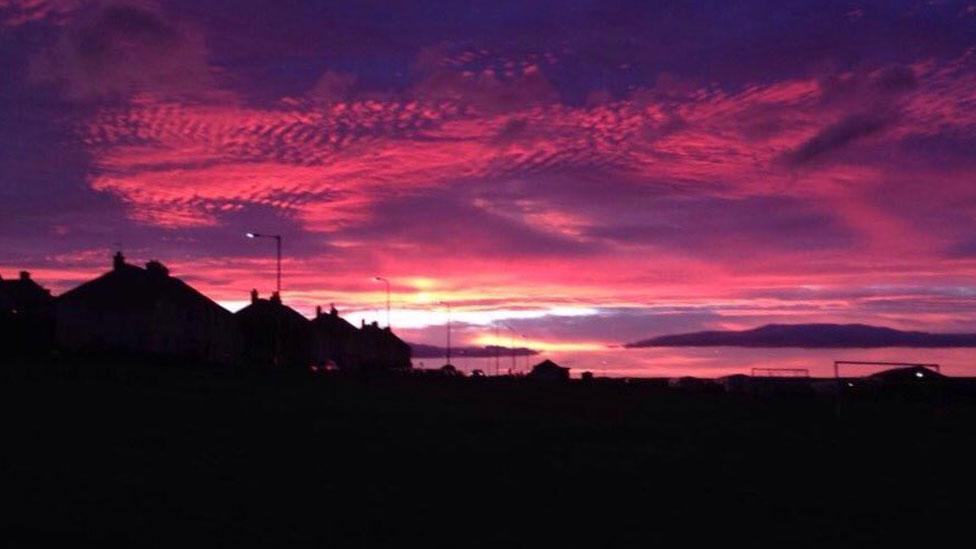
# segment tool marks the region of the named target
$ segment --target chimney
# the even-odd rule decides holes
[[[365,328],[365,319],[361,319],[361,328]]]
[[[281,304],[281,300],[280,295],[277,291],[273,292],[271,296],[270,301],[277,304]]]
[[[156,260],[152,260],[145,265],[146,270],[150,273],[158,276],[165,277],[169,275],[168,269],[160,262]]]
[[[118,270],[122,268],[125,264],[125,259],[121,251],[118,251],[113,257],[113,269]]]
[[[322,316],[322,307],[320,306],[316,306],[315,313],[315,318],[318,318]]]
[[[250,293],[251,301],[252,305],[253,304],[257,303],[259,296],[258,292],[256,289],[252,289]]]
[[[337,310],[336,309],[333,302],[333,304],[330,304],[330,315],[334,317],[338,316]]]
[[[30,273],[27,271],[20,271],[19,276],[20,280],[23,281],[29,281],[30,279]]]

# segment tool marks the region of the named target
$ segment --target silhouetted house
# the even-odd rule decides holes
[[[668,386],[673,389],[690,392],[711,393],[720,392],[724,390],[722,384],[714,380],[698,378],[691,376],[684,376],[682,377],[669,379]]]
[[[445,364],[436,371],[441,375],[448,377],[464,377],[464,373],[451,364]],[[482,371],[481,376],[476,377],[484,377],[484,373]]]
[[[270,299],[260,299],[255,289],[251,294],[251,303],[235,314],[242,339],[241,361],[244,366],[259,369],[307,371],[312,364],[312,333],[310,321],[293,309],[283,304],[278,293],[273,293]]]
[[[946,378],[942,374],[932,369],[921,366],[913,366],[909,367],[902,367],[890,369],[875,373],[866,378],[872,383],[879,383],[896,385],[899,384],[917,384],[930,383],[940,381]]]
[[[535,365],[527,377],[534,379],[548,381],[567,381],[570,377],[570,369],[561,366],[548,359]]]
[[[321,367],[326,367],[332,365],[342,370],[353,370],[360,367],[360,342],[358,330],[350,323],[340,317],[333,305],[327,314],[322,313],[321,307],[316,307],[316,316],[311,322],[312,344],[312,362]]]
[[[56,339],[60,348],[69,352],[96,353],[117,353],[173,356],[200,362],[227,363],[234,361],[238,338],[233,315],[228,311],[181,280],[170,276],[167,268],[158,261],[150,261],[144,269],[127,263],[120,252],[114,256],[112,270],[61,295],[55,300]]]
[[[32,354],[48,351],[51,347],[53,336],[53,323],[52,298],[50,292],[32,280],[28,272],[22,271],[16,280],[4,280],[0,275],[0,355],[19,354],[28,353]]]
[[[789,395],[802,395],[811,394],[813,390],[811,379],[807,377],[752,376],[741,374],[734,374],[721,377],[715,380],[727,393],[746,394],[764,396]]]
[[[378,370],[396,370],[409,369],[411,365],[411,355],[412,351],[409,345],[394,334],[389,327],[381,328],[374,322],[370,324],[362,324],[358,334],[360,357],[360,367],[365,369]]]
[[[839,389],[846,395],[860,398],[879,399],[940,400],[949,379],[934,370],[918,365],[919,366],[899,367],[878,372],[861,379],[839,379]]]
[[[753,378],[744,374],[733,374],[718,378],[718,383],[720,383],[725,391],[729,393],[749,393],[753,392],[754,384]]]

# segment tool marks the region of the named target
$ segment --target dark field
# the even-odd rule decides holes
[[[397,377],[256,378],[155,366],[15,364],[3,368],[3,534],[13,547],[86,545],[276,547],[301,545],[480,546],[608,546],[674,540],[688,546],[707,539],[732,546],[772,541],[788,546],[887,545],[912,540],[936,545],[971,522],[975,400],[951,386],[939,395],[849,395],[839,408],[835,398],[806,396],[763,398],[668,389],[660,384],[611,382],[535,384],[522,380]]]

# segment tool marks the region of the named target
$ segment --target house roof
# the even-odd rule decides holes
[[[268,299],[257,299],[234,314],[240,318],[271,318],[295,324],[307,325],[310,321],[305,317],[290,307],[281,303],[280,301]]]
[[[5,304],[15,307],[40,304],[49,302],[51,299],[50,292],[31,279],[29,274],[25,271],[20,273],[19,278],[10,280],[7,280],[0,277],[0,304]]]
[[[179,279],[171,276],[162,264],[154,261],[147,264],[147,268],[142,268],[126,263],[118,255],[114,269],[63,294],[56,299],[59,304],[71,304],[84,303],[104,310],[123,311],[134,311],[143,310],[160,301],[164,301],[181,306],[190,307],[205,307],[229,316],[231,313],[209,298]]]
[[[894,368],[875,373],[869,376],[868,379],[893,382],[916,381],[940,379],[945,376],[932,369],[920,366],[900,367]]]
[[[409,345],[400,338],[388,327],[379,327],[375,322],[371,324],[365,324],[360,328],[360,332],[363,336],[368,337],[376,338],[379,340],[386,340],[392,343],[392,344],[409,348]]]
[[[548,370],[553,371],[557,370],[562,371],[569,371],[569,368],[563,367],[548,359],[547,359],[533,366],[533,371],[543,371]]]
[[[356,330],[355,326],[350,323],[336,314],[321,314],[312,320],[313,325],[317,328],[333,331],[351,332]]]

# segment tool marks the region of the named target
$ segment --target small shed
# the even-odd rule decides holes
[[[552,361],[547,359],[535,365],[528,375],[529,378],[547,381],[567,381],[570,377],[570,369],[559,365]]]

